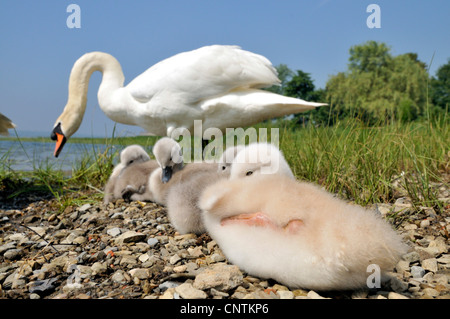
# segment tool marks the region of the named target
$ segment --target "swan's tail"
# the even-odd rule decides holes
[[[252,125],[264,120],[270,119],[287,115],[299,113],[314,109],[318,107],[328,105],[324,103],[311,102],[300,99],[284,96],[267,91],[252,89],[241,90],[233,91],[221,96],[211,99],[205,100],[201,105],[204,115],[205,126],[222,128],[224,122],[226,122],[228,127],[242,127]]]

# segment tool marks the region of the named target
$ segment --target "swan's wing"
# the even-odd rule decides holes
[[[193,103],[223,94],[232,90],[243,88],[257,88],[268,87],[280,83],[275,69],[269,60],[260,55],[243,50],[236,46],[213,45],[175,55],[156,64],[130,82],[127,87],[132,96],[141,102],[145,102],[162,93],[165,99],[178,99],[184,103]]]
[[[15,124],[13,124],[11,120],[2,114],[0,112],[0,134],[8,136],[9,134],[8,129],[15,128]]]

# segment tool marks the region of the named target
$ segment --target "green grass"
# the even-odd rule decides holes
[[[282,131],[280,146],[297,178],[318,183],[330,191],[363,205],[374,203],[394,201],[400,188],[411,198],[415,206],[428,206],[441,210],[443,205],[438,199],[437,190],[434,183],[448,183],[449,161],[449,128],[446,122],[433,124],[421,123],[395,124],[377,127],[365,127],[354,121],[340,122],[333,127],[310,127],[300,130],[286,129]],[[399,187],[392,187],[395,181]]]
[[[362,205],[384,202],[392,202],[400,196],[409,196],[416,207],[425,206],[435,208],[437,212],[443,210],[443,203],[439,200],[436,184],[443,184],[448,187],[450,143],[448,119],[431,122],[396,123],[382,126],[366,127],[356,120],[341,121],[331,127],[315,127],[311,125],[304,127],[293,127],[289,121],[268,122],[259,124],[255,128],[267,127],[270,141],[270,127],[279,128],[280,147],[297,178],[319,184],[331,192]],[[31,172],[16,172],[0,165],[0,191],[8,190],[8,196],[16,196],[21,193],[44,188],[48,189],[60,203],[62,210],[72,203],[76,205],[102,198],[100,190],[106,182],[118,155],[116,145],[140,144],[146,147],[153,145],[158,137],[136,137],[97,139],[70,139],[70,141],[87,143],[87,153],[72,169],[71,177],[67,177],[60,171],[46,164],[42,164]],[[76,192],[85,189],[97,189],[96,196],[76,198]],[[100,152],[94,147],[95,143],[107,144],[105,151]],[[8,153],[2,159],[2,163],[7,163]]]

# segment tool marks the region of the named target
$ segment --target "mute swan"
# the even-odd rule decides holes
[[[206,188],[198,203],[203,212],[203,220],[207,231],[217,243],[229,260],[251,275],[273,279],[292,288],[300,288],[319,290],[341,290],[365,287],[369,275],[368,266],[374,264],[379,266],[382,273],[391,269],[403,254],[407,252],[407,247],[389,224],[373,212],[358,206],[345,203],[323,190],[309,183],[298,182],[287,176],[275,175],[260,175],[247,178],[220,181]]]
[[[236,46],[213,45],[178,54],[155,64],[124,87],[124,76],[119,62],[111,55],[101,52],[86,53],[75,62],[70,75],[69,84],[68,101],[62,113],[55,122],[51,136],[56,142],[54,157],[58,156],[67,140],[76,132],[80,125],[86,108],[88,84],[91,74],[95,71],[103,72],[103,76],[98,92],[99,106],[108,117],[118,123],[140,126],[152,134],[162,136],[170,136],[175,128],[185,128],[193,132],[193,120],[202,120],[202,129],[213,128],[241,127],[248,126],[266,119],[302,112],[326,104],[309,102],[268,92],[259,89],[281,83],[275,70],[268,59],[260,55],[243,50]]]
[[[0,135],[3,135],[8,136],[9,134],[8,129],[11,129],[16,127],[14,123],[7,117],[0,113]]]
[[[140,163],[145,162],[150,160],[150,157],[147,153],[141,146],[137,145],[130,145],[123,149],[120,154],[120,161],[114,168],[111,174],[105,187],[105,193],[104,202],[105,204],[115,199],[121,198],[121,196],[117,196],[117,191],[115,191],[117,179],[126,167],[134,163]]]
[[[251,143],[237,153],[231,165],[230,175],[230,179],[240,178],[252,175],[267,174],[280,174],[288,176],[293,179],[295,179],[294,175],[291,170],[281,151],[275,146],[269,143]]]

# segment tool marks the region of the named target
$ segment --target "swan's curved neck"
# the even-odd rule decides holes
[[[100,52],[92,52],[84,55],[76,61],[72,69],[69,80],[69,91],[67,104],[63,112],[55,125],[60,122],[64,133],[67,138],[77,131],[80,125],[85,112],[87,101],[87,93],[90,78],[93,72],[100,71],[103,75],[98,94],[98,97],[111,95],[116,90],[123,87],[124,77],[120,64],[114,57],[106,53]]]

